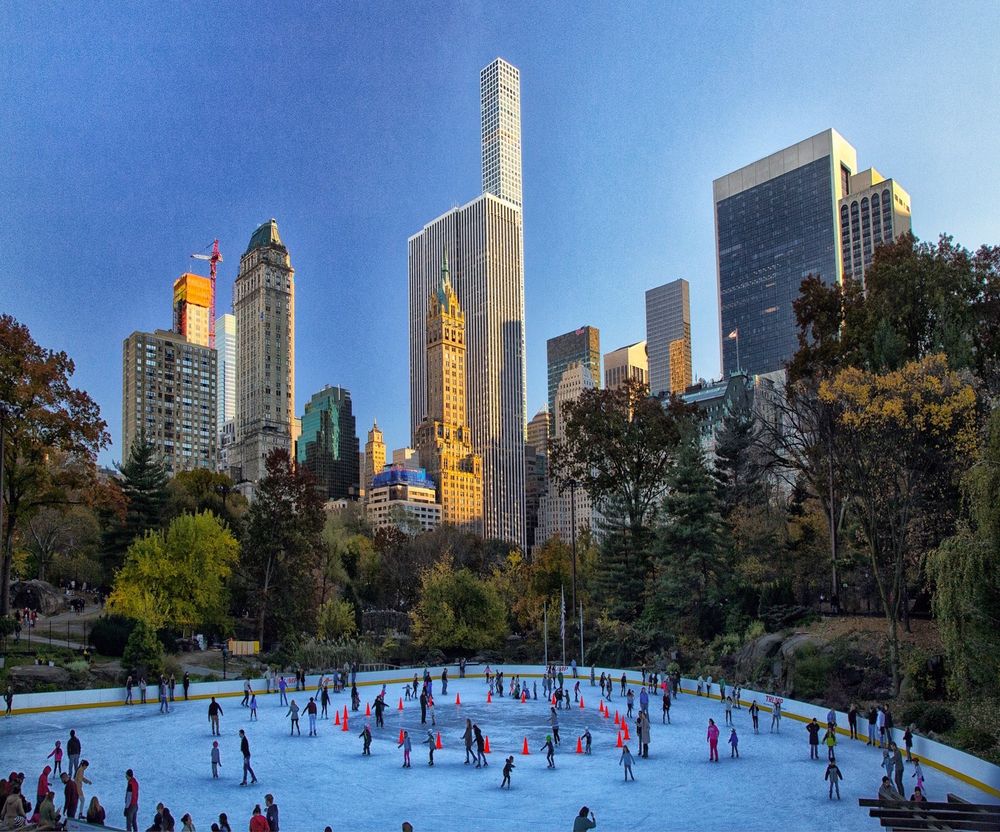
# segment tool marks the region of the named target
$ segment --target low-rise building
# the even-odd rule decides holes
[[[373,528],[395,526],[411,531],[430,531],[441,524],[442,508],[436,497],[436,485],[422,468],[410,468],[399,465],[389,465],[373,477],[371,488],[367,495],[366,514]]]

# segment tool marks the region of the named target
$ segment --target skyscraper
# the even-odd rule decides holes
[[[365,490],[366,498],[367,499],[374,476],[382,471],[386,463],[386,447],[384,443],[382,431],[378,427],[376,419],[368,433],[364,456],[364,468],[362,485]]]
[[[483,193],[491,193],[520,207],[522,203],[522,178],[520,114],[520,87],[519,70],[501,58],[497,58],[480,72],[481,97]]]
[[[450,281],[447,258],[442,261],[438,286],[430,298],[426,330],[427,414],[416,430],[416,447],[428,478],[436,483],[442,521],[481,534],[483,529],[483,475],[482,460],[473,450],[466,414],[466,319]]]
[[[216,343],[218,370],[218,396],[217,427],[221,431],[224,423],[235,420],[236,408],[236,319],[234,315],[226,313],[216,318]]]
[[[578,363],[591,373],[595,388],[600,386],[601,376],[600,334],[596,327],[584,326],[573,331],[547,340],[546,344],[547,354],[548,405],[549,413],[555,415],[555,396],[564,372],[571,363]],[[555,425],[551,422],[550,429]]]
[[[209,325],[212,288],[210,278],[188,273],[184,273],[173,283],[173,330],[184,336],[189,342],[209,347]]]
[[[525,547],[524,435],[525,427],[524,272],[520,180],[520,138],[511,134],[512,125],[520,125],[518,87],[509,83],[502,61],[497,64],[497,84],[494,92],[490,72],[484,71],[481,88],[485,125],[490,121],[487,111],[498,98],[503,114],[504,131],[483,133],[483,162],[498,157],[503,171],[494,174],[490,165],[484,163],[483,180],[494,190],[437,218],[408,240],[410,333],[411,427],[413,437],[428,411],[425,354],[428,301],[438,285],[442,250],[446,252],[451,268],[451,283],[466,317],[467,352],[466,396],[473,448],[482,458],[484,478],[484,534]]]
[[[327,500],[359,499],[359,445],[350,391],[328,385],[311,397],[301,418],[301,433],[296,444],[296,455],[298,464],[313,474],[320,491]]]
[[[797,329],[792,303],[798,297],[802,280],[812,273],[830,284],[840,280],[842,270],[838,202],[850,189],[850,180],[857,168],[856,150],[832,128],[713,181],[722,365],[725,377],[739,367],[753,375],[782,369],[798,348]]]
[[[263,476],[265,459],[272,450],[280,448],[292,453],[293,443],[297,435],[294,390],[294,270],[291,266],[288,251],[279,236],[276,221],[272,219],[256,229],[241,260],[233,291],[236,324],[237,408],[236,442],[230,453],[231,464],[239,469],[240,481],[251,486]]]
[[[842,263],[844,278],[852,277],[864,283],[866,270],[871,266],[875,248],[882,244],[891,242],[911,230],[910,195],[894,180],[885,178],[873,167],[851,177],[849,181],[849,192],[839,200],[839,214]]]
[[[546,486],[549,415],[546,405],[527,423],[527,441],[525,445],[525,495],[526,543],[528,552],[532,551],[535,545],[536,530],[539,522],[539,503]]]
[[[681,393],[691,382],[692,371],[689,284],[687,280],[678,279],[646,291],[646,342],[648,357],[649,385],[651,394],[670,393]]]
[[[217,435],[215,421],[217,386],[217,370],[215,350],[189,341],[177,332],[157,330],[152,333],[134,332],[123,342],[122,454],[124,459],[135,439],[143,435],[159,452],[171,473],[198,468],[216,469],[217,463]]]
[[[618,389],[626,379],[633,379],[644,385],[649,385],[649,368],[646,341],[641,341],[620,348],[604,355],[604,370],[605,388],[611,390]]]

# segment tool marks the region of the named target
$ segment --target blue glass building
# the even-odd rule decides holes
[[[296,457],[298,464],[313,474],[319,489],[328,500],[358,499],[360,485],[359,442],[356,431],[356,422],[353,412],[350,391],[343,388],[327,386],[313,396],[306,405],[301,421],[301,434],[296,444]]]

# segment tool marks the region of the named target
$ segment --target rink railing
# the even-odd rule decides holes
[[[912,752],[923,764],[941,771],[995,798],[1000,798],[1000,767],[940,742],[914,734]],[[85,708],[124,706],[124,687],[14,695],[13,715]],[[813,718],[825,725],[828,708],[745,688],[741,692],[740,705],[746,709],[755,699],[763,713],[770,714],[774,701],[780,701],[782,718],[805,723]],[[415,672],[421,678],[425,667],[415,667],[406,672],[402,669],[357,673],[358,688],[386,685],[401,685],[412,681]],[[242,696],[245,678],[229,681],[191,683],[189,694],[190,700],[206,700],[212,697]],[[501,669],[508,679],[517,674],[523,679],[540,679],[543,674],[540,665],[497,665],[493,670]],[[847,714],[836,710],[838,735],[849,737]],[[621,669],[598,668],[594,669],[597,677],[603,672],[615,678],[615,691],[620,690]],[[696,680],[682,678],[681,695],[696,695]],[[485,679],[485,665],[467,669],[465,679]],[[865,742],[867,738],[868,720],[858,715],[858,741]],[[319,681],[331,673],[307,674],[307,690],[315,690]],[[253,689],[260,697],[267,689],[263,677],[249,680]],[[641,675],[633,671],[626,671],[628,684],[634,688],[642,685]],[[157,708],[156,685],[150,685],[147,691],[147,706]],[[583,691],[590,690],[590,672],[588,668],[578,673]],[[714,682],[706,693],[707,697],[720,700],[719,685]],[[460,679],[457,666],[448,665],[449,681]],[[444,667],[428,667],[437,682]],[[895,738],[901,745],[903,727],[894,727]],[[575,683],[568,668],[565,672],[568,687]],[[183,699],[182,686],[177,684],[175,694],[178,700]],[[294,694],[294,683],[289,681],[288,692]],[[597,694],[592,706],[601,698]],[[137,686],[132,692],[138,698]]]

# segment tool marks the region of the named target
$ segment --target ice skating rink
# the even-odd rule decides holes
[[[836,755],[843,777],[840,802],[827,798],[825,747],[819,761],[810,760],[805,724],[784,717],[780,734],[769,734],[770,714],[760,713],[761,734],[754,736],[747,709],[733,711],[742,757],[732,760],[720,702],[682,693],[671,708],[672,725],[661,725],[661,699],[652,697],[650,758],[634,763],[635,782],[624,783],[613,721],[615,710],[625,713],[624,697],[610,700],[611,719],[598,715],[598,689],[581,680],[586,707],[559,711],[562,738],[554,770],[548,770],[541,747],[549,730],[549,705],[541,699],[525,702],[496,697],[487,705],[485,680],[454,678],[444,697],[435,678],[436,718],[443,745],[429,769],[418,703],[410,701],[397,711],[404,685],[389,685],[385,729],[373,729],[372,757],[361,756],[364,707],[381,688],[361,685],[362,711],[351,712],[348,733],[333,724],[333,710],[349,705],[349,692],[332,695],[330,721],[320,720],[318,737],[308,737],[308,719],[302,714],[302,737],[292,737],[277,694],[259,695],[259,721],[251,722],[238,697],[222,698],[221,779],[211,779],[208,700],[174,703],[172,713],[160,716],[157,704],[60,711],[0,719],[0,777],[13,770],[25,772],[32,801],[37,778],[57,738],[65,745],[71,727],[77,731],[94,785],[86,787],[87,798],[96,793],[106,808],[109,825],[121,826],[126,768],[133,768],[141,785],[140,829],[150,826],[157,801],[164,801],[176,819],[190,811],[199,832],[206,832],[220,812],[227,812],[234,830],[246,829],[253,805],[272,792],[280,808],[282,832],[320,832],[328,824],[335,832],[394,831],[407,819],[417,832],[488,829],[569,830],[581,805],[592,807],[600,829],[826,830],[869,832],[878,826],[857,803],[858,797],[874,797],[881,779],[881,752],[840,737]],[[926,788],[930,800],[943,800],[947,791],[981,803],[989,798],[968,785],[925,766]],[[480,726],[490,743],[489,768],[466,767],[462,735],[467,717]],[[242,788],[239,728],[247,731],[259,784]],[[720,763],[709,763],[705,736],[709,716],[720,725]],[[402,769],[402,751],[396,748],[400,727],[411,731],[413,768]],[[575,755],[576,739],[588,725],[594,737],[592,756]],[[515,756],[512,790],[499,790],[506,755]],[[303,707],[314,692],[288,694]],[[908,794],[915,784],[908,765],[904,777]],[[532,754],[520,754],[526,736]]]

